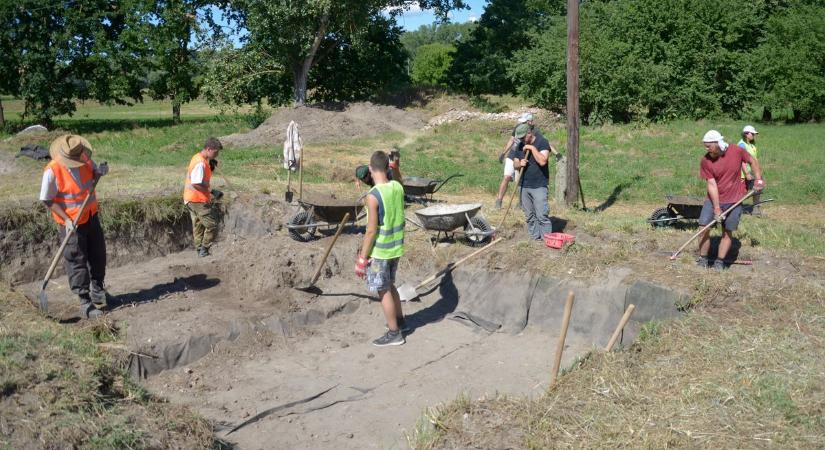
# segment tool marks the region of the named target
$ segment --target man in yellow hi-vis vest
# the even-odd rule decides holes
[[[406,327],[402,311],[399,294],[395,285],[395,277],[400,257],[404,255],[404,189],[398,181],[388,180],[389,156],[382,151],[376,151],[370,159],[369,170],[375,185],[364,198],[367,208],[367,228],[362,246],[355,264],[355,274],[361,278],[366,278],[368,289],[379,296],[388,327],[387,333],[372,342],[379,347],[405,344],[403,333]]]
[[[183,199],[186,206],[189,211],[193,227],[193,240],[199,257],[209,256],[209,251],[216,234],[217,222],[212,204],[213,192],[210,187],[212,172],[217,164],[217,157],[222,148],[221,142],[215,138],[208,138],[203,149],[192,157],[189,164],[184,185]]]
[[[758,151],[756,144],[756,136],[758,133],[753,126],[748,125],[744,127],[742,134],[742,139],[739,141],[738,146],[749,153],[755,159],[759,160]],[[742,164],[741,178],[745,180],[747,190],[753,189],[754,183],[754,177],[751,165],[747,163]],[[762,213],[759,204],[762,196],[758,193],[752,196],[753,206],[751,212],[753,216],[761,217]]]

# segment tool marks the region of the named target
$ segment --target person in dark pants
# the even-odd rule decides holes
[[[91,158],[91,147],[87,139],[74,135],[64,135],[54,140],[49,149],[52,160],[46,167],[42,177],[40,198],[50,211],[53,218],[59,225],[59,232],[61,240],[71,231],[75,231],[68,241],[63,254],[64,265],[72,292],[80,298],[80,313],[83,318],[94,318],[102,315],[102,311],[96,308],[93,303],[105,304],[107,299],[104,283],[106,268],[106,247],[104,235],[98,217],[98,205],[93,188],[96,180],[108,173],[108,165],[104,163],[98,167]],[[82,202],[91,195],[85,209],[81,211]]]
[[[188,166],[183,195],[184,203],[189,211],[193,227],[193,238],[195,247],[199,257],[209,256],[211,247],[216,234],[218,221],[213,206],[213,198],[220,195],[218,191],[211,190],[210,185],[213,170],[217,165],[217,157],[222,149],[222,143],[217,138],[208,138],[203,149],[192,157]]]
[[[529,129],[528,124],[521,124],[516,127],[515,137],[522,140],[522,144],[512,149],[509,157],[514,161],[514,166],[519,170],[523,167],[524,171],[519,184],[521,204],[526,217],[527,231],[532,240],[541,240],[544,234],[553,231],[552,221],[549,216],[548,191],[549,174],[548,161],[550,153],[557,153],[543,136]]]
[[[745,150],[735,145],[729,145],[718,131],[710,130],[703,136],[703,144],[707,152],[700,162],[700,177],[707,181],[707,196],[700,214],[699,225],[704,226],[712,222],[714,218],[719,218],[723,225],[723,235],[719,244],[718,253],[712,267],[718,270],[725,269],[725,259],[732,244],[732,232],[736,230],[742,213],[742,204],[737,206],[725,217],[723,213],[748,193],[744,180],[739,176],[743,163],[749,164],[753,171],[755,191],[760,192],[765,187],[759,162]],[[699,258],[696,263],[701,267],[709,267],[708,255],[710,248],[709,228],[699,237]]]

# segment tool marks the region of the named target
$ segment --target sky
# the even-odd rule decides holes
[[[398,24],[406,31],[414,31],[422,25],[428,25],[436,21],[435,14],[430,10],[422,10],[416,6],[397,18]],[[482,14],[487,0],[467,0],[466,3],[472,8],[468,10],[455,10],[450,12],[450,21],[456,23],[460,23],[472,20],[478,20]]]

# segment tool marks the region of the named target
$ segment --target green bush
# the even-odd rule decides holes
[[[447,74],[453,60],[453,55],[455,51],[455,47],[449,45],[438,43],[423,45],[418,48],[416,57],[412,64],[412,79],[414,83],[422,85],[429,85],[446,87],[447,79]]]

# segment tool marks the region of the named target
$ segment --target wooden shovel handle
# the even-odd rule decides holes
[[[556,350],[554,363],[551,374],[550,387],[554,386],[558,377],[558,376],[568,328],[572,311],[575,295],[573,291],[569,291],[566,301],[562,324]]]
[[[610,352],[617,341],[623,329],[627,323],[630,319],[635,309],[635,304],[630,304],[625,312],[618,325],[605,348],[605,352]]]
[[[342,220],[339,225],[335,235],[333,239],[328,246],[324,255],[309,285],[311,286],[315,284],[321,273],[325,265],[325,263],[333,247],[341,233],[344,227],[350,216],[350,212],[346,212]]]
[[[418,290],[422,288],[440,276],[445,274],[451,271],[468,260],[487,250],[499,242],[504,238],[497,238],[487,245],[475,251],[460,259],[422,281],[415,289]]]
[[[714,218],[714,220],[712,221],[697,232],[688,240],[675,252],[671,255],[670,259],[672,260],[676,259],[681,252],[694,240],[700,235],[710,228],[716,224],[720,220],[718,218]],[[730,207],[721,214],[726,217],[731,211],[742,203],[748,198],[755,194],[756,190],[751,190],[737,202]]]

